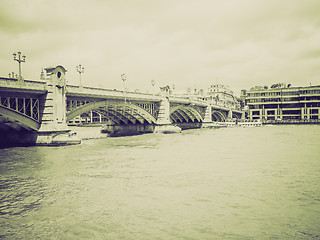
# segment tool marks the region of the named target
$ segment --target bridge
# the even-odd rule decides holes
[[[181,129],[205,127],[211,126],[217,122],[224,122],[232,118],[241,119],[244,115],[242,111],[219,106],[208,102],[173,96],[165,93],[157,94],[140,93],[71,85],[66,83],[66,69],[62,66],[46,68],[46,75],[43,80],[28,80],[9,78],[0,78],[0,131],[4,137],[5,141],[19,141],[23,143],[34,143],[40,145],[50,145],[62,140],[68,143],[69,131],[67,123],[76,117],[89,112],[98,114],[107,120],[108,126],[110,131],[117,129],[128,130],[140,132],[163,132],[172,127]]]

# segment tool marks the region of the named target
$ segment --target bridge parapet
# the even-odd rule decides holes
[[[0,83],[1,91],[12,90],[10,91],[14,90],[18,92],[40,93],[45,93],[47,90],[47,85],[46,81],[40,80],[29,80],[19,81],[18,79],[6,78],[0,78]]]
[[[202,106],[204,107],[208,105],[208,103],[204,101],[199,100],[195,100],[187,98],[178,97],[170,96],[170,98],[169,98],[171,103],[184,104],[188,104]]]
[[[141,100],[153,102],[160,102],[162,98],[161,96],[145,93],[130,92],[126,91],[107,89],[92,87],[81,87],[67,84],[66,91],[67,96],[71,96],[95,98],[99,98],[106,99],[106,98],[115,99],[138,100]]]

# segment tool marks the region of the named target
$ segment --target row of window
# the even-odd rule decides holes
[[[254,105],[249,105],[249,109],[269,109],[286,108],[305,108],[320,107],[320,102],[317,102],[317,103],[295,104],[280,104],[282,105],[276,104],[272,104],[264,105],[260,104]]]
[[[320,94],[320,90],[304,90],[299,93],[301,94]]]
[[[282,115],[299,115],[301,114],[301,110],[283,110],[282,113]],[[277,115],[275,114],[281,115],[275,110],[268,110],[267,112],[266,110],[266,115]],[[319,114],[319,110],[317,109],[310,109],[309,115],[310,114]],[[260,115],[260,111],[254,111],[253,110],[252,115]]]
[[[320,90],[304,90],[300,91],[296,91],[284,92],[280,91],[276,92],[258,92],[248,93],[248,97],[252,97],[269,96],[290,96],[304,94],[320,94]]]
[[[246,102],[252,103],[263,102],[280,102],[278,103],[282,102],[295,101],[299,101],[299,99],[295,98],[275,98],[277,99],[270,98],[266,98],[264,99],[250,99]]]
[[[248,99],[247,102],[249,103],[266,102],[282,102],[299,101],[318,101],[320,100],[320,96],[315,96],[311,97],[290,97],[274,98],[270,98],[252,99]]]
[[[272,92],[268,93],[262,92],[264,93],[256,92],[254,93],[248,93],[248,97],[252,97],[267,96],[276,96],[281,95],[281,92]]]

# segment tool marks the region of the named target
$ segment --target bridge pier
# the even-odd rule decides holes
[[[164,97],[161,102],[160,105],[157,122],[156,121],[154,132],[157,133],[170,133],[181,132],[181,128],[177,126],[172,125],[172,124],[170,121],[170,103],[168,97]]]
[[[217,124],[216,123],[212,121],[212,107],[209,103],[206,108],[205,114],[202,125],[203,128],[212,128],[217,126]]]
[[[70,130],[67,128],[66,117],[66,81],[65,76],[66,70],[62,66],[58,66],[54,68],[52,67],[46,68],[47,93],[45,97],[42,102],[42,106],[39,107],[42,109],[42,119],[40,128],[37,133],[36,145],[57,145],[78,144],[82,141],[76,137],[75,134],[69,134]]]
[[[101,131],[101,133],[106,133],[111,137],[125,136],[138,135],[148,133],[153,133],[154,129],[154,125],[148,124],[129,124],[119,125],[112,123],[108,122],[103,128]]]
[[[228,112],[228,118],[227,116],[228,121],[232,120],[233,116],[232,115],[233,113],[231,108]]]
[[[34,145],[37,137],[37,133],[32,131],[30,131],[23,129],[16,130],[12,129],[0,129],[0,137],[1,135],[0,142],[0,148],[12,147],[19,146],[30,146]]]

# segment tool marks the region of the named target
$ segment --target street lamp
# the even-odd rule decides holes
[[[81,66],[81,64],[77,66],[76,69],[79,74],[80,87],[82,87],[81,76],[82,73],[84,73],[84,67]]]
[[[21,53],[20,51],[16,53],[13,53],[14,59],[16,61],[19,63],[19,75],[18,79],[21,80],[22,80],[21,69],[21,63],[24,62],[25,62],[26,57],[24,54],[21,58]]]
[[[9,78],[18,78],[18,75],[13,72],[8,74],[9,76]]]
[[[151,80],[152,90],[153,94],[155,94],[154,85],[155,87],[155,80]]]
[[[43,67],[40,74],[40,79],[43,80],[45,80],[45,75]]]
[[[121,78],[123,82],[124,91],[125,103],[126,101],[126,90],[125,86],[126,76],[127,75],[123,74],[122,73]]]

